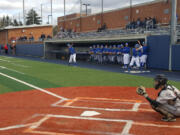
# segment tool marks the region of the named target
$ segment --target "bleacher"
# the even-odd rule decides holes
[[[94,38],[92,39],[101,38],[109,38],[117,36],[126,35],[136,35],[140,34],[149,35],[169,35],[170,33],[170,26],[157,26],[157,28],[155,29],[145,29],[141,28],[131,29],[122,29],[124,28],[109,30],[108,29],[100,32],[95,32],[97,31],[91,32],[83,32],[79,33],[71,32],[72,33],[68,32],[59,32],[54,38],[54,40],[58,40],[63,39],[61,40],[68,39],[84,39],[89,38],[87,39]]]
[[[180,43],[180,25],[177,25],[177,42]]]

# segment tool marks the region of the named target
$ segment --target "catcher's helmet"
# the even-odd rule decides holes
[[[155,85],[155,89],[159,89],[161,87],[159,86],[166,85],[168,81],[168,79],[164,76],[166,75],[160,74],[158,75],[156,75],[155,79],[154,77],[154,81],[159,82]]]

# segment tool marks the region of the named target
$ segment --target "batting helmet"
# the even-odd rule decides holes
[[[141,45],[137,44],[136,43],[135,48],[139,48],[140,46]]]

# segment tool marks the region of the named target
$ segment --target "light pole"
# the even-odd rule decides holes
[[[104,22],[103,23],[103,18],[104,6],[104,1],[102,0],[101,1],[102,6],[101,4],[102,8],[101,15],[101,28],[102,26]]]
[[[49,17],[52,17],[52,15],[48,15],[48,25],[49,23]]]
[[[89,4],[84,4],[86,3],[82,4],[86,7],[86,17],[87,15],[87,7],[91,5]]]
[[[43,22],[43,14],[42,7],[43,9],[43,4],[41,4],[41,25]]]
[[[130,22],[132,22],[132,0],[130,0]]]
[[[51,1],[51,23],[53,26],[53,16],[52,13],[53,15],[52,11],[53,13],[52,8],[52,0]]]
[[[64,27],[63,25],[64,29],[63,27],[64,30],[66,26],[65,22],[66,18],[66,0],[64,0],[64,19],[63,17],[64,21],[64,25],[63,23]]]
[[[23,1],[23,23],[25,26],[25,4],[24,0]]]
[[[171,10],[172,8],[171,15],[171,42],[170,40],[171,44],[170,42],[169,53],[169,71],[172,71],[172,45],[175,45],[177,41],[177,35],[176,31],[177,21],[177,0],[172,0],[172,4],[171,7],[172,5]]]

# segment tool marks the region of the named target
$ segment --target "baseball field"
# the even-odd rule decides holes
[[[168,123],[161,121],[161,116],[152,110],[146,100],[142,97],[136,94],[136,87],[140,85],[147,87],[147,91],[150,97],[156,98],[158,92],[153,89],[153,78],[132,75],[85,68],[76,67],[37,61],[27,60],[19,58],[0,56],[0,119],[0,135],[71,135],[180,135],[180,118],[175,122]],[[170,83],[180,89],[180,82],[170,81]]]

